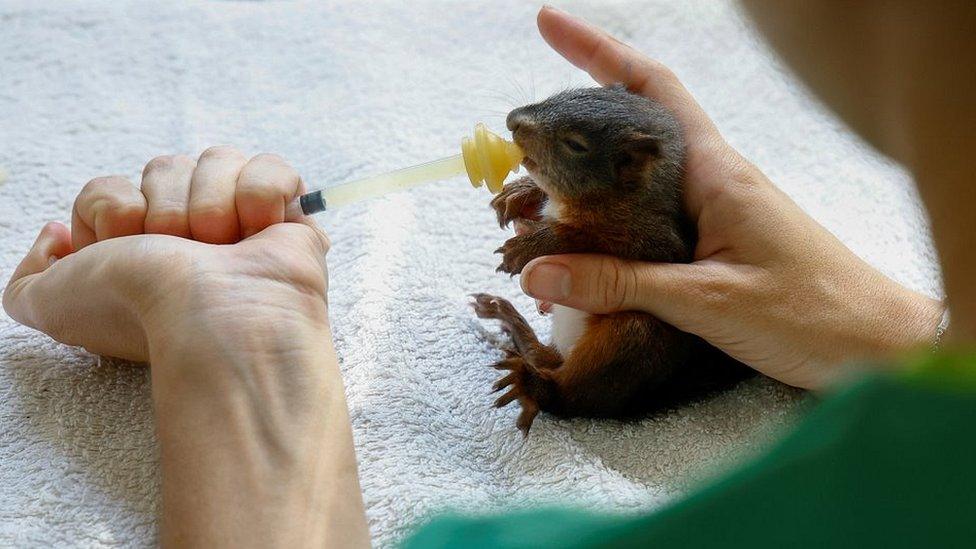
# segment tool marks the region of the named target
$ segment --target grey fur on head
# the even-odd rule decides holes
[[[543,101],[515,109],[508,115],[507,125],[526,153],[540,183],[549,191],[566,198],[595,198],[612,190],[616,196],[623,197],[633,192],[644,193],[649,190],[670,205],[679,206],[680,191],[676,184],[681,178],[684,147],[678,122],[663,106],[647,98],[631,93],[622,84],[609,87],[571,89],[556,94]]]

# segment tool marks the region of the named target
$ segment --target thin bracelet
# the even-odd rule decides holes
[[[937,328],[934,342],[932,348],[932,352],[937,352],[941,345],[941,340],[949,325],[950,316],[948,307],[946,308],[943,313],[939,324]]]

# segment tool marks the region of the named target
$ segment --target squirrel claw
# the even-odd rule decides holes
[[[510,372],[508,375],[496,381],[493,387],[492,393],[497,392],[513,384],[518,376],[517,372]]]
[[[499,227],[505,229],[514,221],[520,219],[536,219],[540,217],[539,211],[542,203],[547,196],[530,177],[526,176],[512,181],[505,185],[500,193],[492,198],[489,205],[495,210]]]
[[[543,374],[534,368],[520,356],[513,353],[506,358],[496,363],[492,367],[498,370],[509,372],[494,383],[492,389],[492,394],[507,389],[505,393],[496,399],[492,405],[500,409],[517,400],[522,409],[516,423],[523,436],[527,438],[529,429],[540,410],[538,403],[526,391],[529,376]],[[547,374],[539,377],[548,378]]]
[[[517,389],[511,389],[496,400],[494,404],[495,408],[501,408],[507,405],[512,402],[518,398],[518,393]]]
[[[522,406],[522,410],[517,420],[516,424],[518,428],[522,433],[524,439],[528,438],[530,428],[539,412],[539,407],[534,401],[526,400],[521,401]]]

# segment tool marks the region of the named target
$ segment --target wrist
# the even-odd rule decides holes
[[[270,280],[227,280],[219,276],[209,276],[205,284],[188,283],[178,288],[172,286],[168,299],[152,309],[144,318],[154,397],[158,406],[176,396],[195,395],[194,406],[209,406],[214,412],[223,414],[241,406],[242,398],[259,413],[272,411],[269,405],[279,403],[256,400],[253,393],[255,380],[262,379],[266,390],[290,391],[288,397],[304,405],[291,408],[293,413],[313,413],[321,392],[338,391],[341,397],[342,385],[332,344],[325,299]],[[304,382],[294,386],[286,385],[299,378]]]
[[[308,340],[310,344],[320,346],[330,331],[326,298],[324,293],[310,291],[272,279],[221,273],[204,273],[194,276],[184,276],[178,282],[163,286],[159,292],[166,296],[141,309],[140,319],[145,332],[151,362],[158,360],[163,353],[181,352],[189,355],[205,353],[215,345],[224,346],[224,350],[257,353],[267,352],[281,340]]]
[[[205,302],[197,289],[172,301],[194,304],[174,309],[178,314],[161,310],[149,326],[152,385],[163,476],[163,541],[175,545],[190,538],[208,546],[217,540],[228,545],[290,546],[321,545],[326,538],[342,539],[341,525],[355,523],[357,532],[365,532],[358,481],[343,387],[329,331],[324,299],[272,283],[251,280],[248,288],[232,292],[234,300],[212,294]],[[254,501],[264,502],[259,509],[248,503]]]
[[[899,358],[917,349],[930,349],[934,344],[943,310],[941,302],[908,289],[881,274],[872,270],[855,284],[838,293],[829,293],[821,296],[822,301],[833,304],[825,309],[835,312],[820,319],[813,356],[815,367],[802,369],[791,374],[795,379],[783,380],[793,385],[811,389],[818,389],[830,385],[838,379],[864,367],[897,367]],[[810,337],[802,336],[803,341],[809,341]]]
[[[331,334],[325,303],[277,300],[275,305],[238,303],[221,306],[211,302],[200,306],[207,311],[184,307],[179,313],[161,315],[146,323],[149,361],[154,370],[154,381],[166,381],[160,376],[186,376],[205,363],[214,375],[226,373],[231,374],[227,381],[235,381],[233,373],[224,370],[236,370],[245,365],[253,367],[255,362],[268,362],[276,360],[299,367],[309,367],[320,358],[334,353],[331,342]]]
[[[877,304],[861,319],[870,328],[862,331],[864,335],[861,346],[863,359],[893,359],[917,349],[930,349],[935,345],[945,306],[941,302],[906,288],[886,278],[883,291],[877,297]]]
[[[900,287],[900,295],[888,316],[889,322],[889,330],[886,338],[882,338],[882,345],[889,351],[889,355],[894,355],[917,349],[930,349],[935,346],[939,333],[939,326],[942,321],[945,308],[942,302],[913,291]]]

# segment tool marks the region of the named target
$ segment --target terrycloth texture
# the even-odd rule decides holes
[[[547,49],[534,28],[536,4],[515,1],[282,4],[208,2],[181,6],[105,2],[52,6],[46,2],[7,0],[0,5],[0,162],[9,177],[0,188],[0,275],[5,281],[45,220],[68,220],[73,197],[90,177],[118,172],[136,178],[146,160],[165,152],[197,153],[210,144],[232,143],[249,152],[274,151],[291,160],[313,187],[453,153],[477,120],[503,131],[503,115],[512,106],[588,79]],[[476,320],[466,304],[470,292],[487,291],[510,297],[527,314],[534,306],[508,277],[495,274],[493,250],[506,235],[495,226],[486,193],[457,180],[331,212],[323,221],[335,244],[330,254],[332,319],[346,384],[371,531],[378,546],[393,544],[424,516],[446,507],[471,510],[553,501],[629,510],[652,508],[683,491],[695,476],[756,445],[759,433],[780,426],[797,401],[798,393],[762,379],[706,403],[634,424],[540,417],[526,443],[514,426],[517,409],[494,410],[489,393],[500,330]],[[564,5],[675,68],[730,140],[788,193],[862,256],[901,282],[936,295],[940,286],[924,219],[907,174],[871,152],[808,97],[754,36],[732,4],[707,0],[699,2],[609,2]],[[0,316],[0,545],[148,545],[155,541],[158,481],[147,370],[105,363],[84,352],[59,345]],[[547,320],[529,315],[540,332],[548,332]]]

